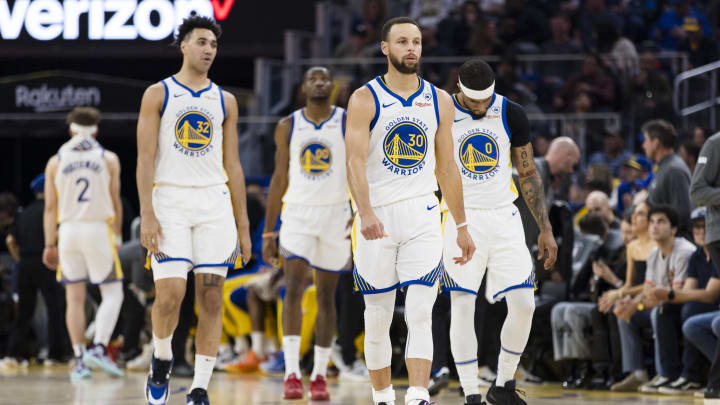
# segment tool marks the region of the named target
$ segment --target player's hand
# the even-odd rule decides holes
[[[238,239],[240,244],[242,256],[242,260],[243,266],[250,261],[252,254],[252,243],[249,230],[249,226],[244,226],[238,227]]]
[[[57,269],[58,261],[58,251],[57,246],[51,246],[49,247],[45,247],[42,256],[42,261],[45,266],[49,269],[54,271]]]
[[[454,257],[453,259],[456,264],[463,265],[467,263],[471,260],[474,253],[476,249],[475,245],[467,229],[469,227],[465,226],[458,229],[457,244],[460,248],[462,253],[462,257]]]
[[[375,240],[390,236],[384,231],[384,226],[377,216],[372,211],[365,215],[361,215],[361,232],[363,236],[366,240]]]
[[[278,252],[277,243],[275,238],[263,238],[262,245],[262,252],[263,260],[267,263],[271,265],[276,268],[278,267]]]
[[[538,239],[538,255],[537,259],[541,261],[544,259],[544,266],[545,270],[550,270],[556,262],[558,248],[551,229],[548,228],[540,232]]]
[[[155,215],[152,213],[141,216],[141,245],[154,254],[160,253],[159,248],[159,239],[162,238],[162,231],[159,223]]]

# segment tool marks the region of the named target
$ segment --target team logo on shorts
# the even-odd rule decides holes
[[[383,148],[386,159],[382,160],[385,166],[395,166],[394,172],[403,171],[398,174],[411,174],[415,173],[422,168],[422,164],[427,151],[427,137],[424,129],[418,124],[411,122],[404,121],[396,124],[388,131],[383,144]],[[403,169],[412,169],[410,170],[401,170]]]
[[[325,173],[330,169],[332,158],[332,154],[330,148],[321,142],[313,141],[302,147],[300,157],[300,164],[305,174],[315,176]]]
[[[199,151],[207,148],[211,141],[213,133],[212,121],[203,113],[196,111],[191,111],[182,115],[178,120],[175,126],[175,134],[177,142],[184,148],[191,151]]]
[[[465,138],[460,145],[459,151],[459,155],[463,168],[463,174],[472,176],[472,174],[479,175],[485,174],[494,170],[498,165],[498,145],[494,138],[484,133],[479,132],[470,135]]]

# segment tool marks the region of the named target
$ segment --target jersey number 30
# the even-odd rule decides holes
[[[78,202],[86,202],[90,200],[85,196],[85,195],[89,187],[89,181],[87,178],[81,177],[76,180],[75,184],[78,185],[82,184],[82,189],[78,197]]]

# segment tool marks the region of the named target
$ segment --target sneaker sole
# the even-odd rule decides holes
[[[109,367],[107,364],[99,360],[93,356],[86,356],[88,357],[83,359],[83,360],[87,366],[91,369],[95,369],[99,368],[109,375],[113,377],[120,377],[124,376],[124,372],[118,368]]]

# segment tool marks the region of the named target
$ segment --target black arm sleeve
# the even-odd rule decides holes
[[[511,142],[511,147],[519,147],[524,146],[530,142],[529,123],[527,116],[523,108],[518,104],[507,99],[506,112],[505,110],[508,128],[510,132]]]

